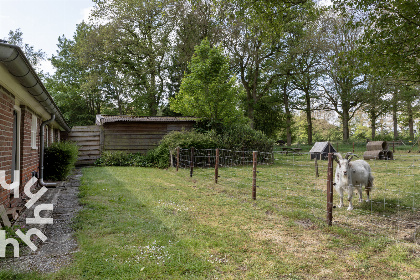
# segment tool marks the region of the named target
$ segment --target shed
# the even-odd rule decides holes
[[[329,141],[325,142],[316,142],[309,152],[310,154],[310,158],[313,159],[318,158],[316,159],[323,160],[327,160],[328,158],[328,153],[335,153],[336,151],[335,149]]]
[[[138,116],[132,116],[124,115],[122,116],[96,115],[96,125],[101,125],[101,151],[123,151],[129,153],[145,153],[149,150],[157,146],[160,140],[167,134],[173,131],[191,130],[198,119],[193,117],[176,117],[156,116],[152,117]]]

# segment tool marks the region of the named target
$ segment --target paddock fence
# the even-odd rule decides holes
[[[216,150],[199,150],[195,149],[192,156],[190,150],[180,151],[179,162],[179,168],[190,168],[193,161],[194,175],[190,173],[196,180],[203,179],[207,181],[213,181],[217,178],[217,186],[224,189],[224,193],[233,199],[248,200],[252,201],[254,187],[256,183],[256,201],[263,201],[267,208],[267,215],[274,215],[278,213],[294,213],[305,227],[313,226],[311,219],[304,218],[310,216],[320,221],[327,222],[327,186],[328,162],[320,160],[310,160],[309,153],[291,154],[286,155],[276,152],[258,155],[257,171],[254,172],[252,164],[252,151],[238,151],[225,153],[221,150],[219,156],[220,168],[213,168],[216,161]],[[400,241],[420,243],[420,158],[420,154],[396,153],[393,160],[368,160],[374,177],[374,187],[370,194],[370,201],[366,202],[366,195],[363,190],[363,201],[359,202],[358,191],[354,191],[353,200],[354,210],[348,211],[347,192],[344,197],[344,208],[338,208],[339,196],[334,189],[333,196],[332,225],[351,229],[369,235],[382,234]],[[336,166],[334,161],[334,172]]]
[[[210,168],[215,167],[216,161],[216,157],[218,157],[218,162],[219,167],[247,166],[248,165],[252,166],[253,162],[253,151],[235,151],[227,149],[179,149],[172,152],[172,161],[174,167],[178,162],[178,166],[182,168],[190,168],[191,165],[198,168]],[[274,161],[274,152],[258,152],[257,160],[257,164],[272,164]],[[218,156],[216,154],[218,150]]]

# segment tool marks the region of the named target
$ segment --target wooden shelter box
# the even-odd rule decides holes
[[[315,159],[322,160],[327,160],[328,158],[328,153],[333,153],[337,152],[336,150],[329,141],[325,142],[316,142],[310,151],[309,150],[311,160],[317,158]]]

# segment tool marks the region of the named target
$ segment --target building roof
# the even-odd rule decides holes
[[[112,115],[96,115],[96,125],[102,125],[106,123],[121,122],[195,122],[199,119],[195,117],[178,117],[156,116],[140,116],[120,115],[116,116]]]
[[[319,153],[326,152],[326,150],[328,147],[328,145],[330,145],[332,149],[331,152],[336,152],[336,151],[333,146],[332,146],[330,142],[326,141],[328,142],[316,142],[309,152],[310,153]]]
[[[3,42],[0,42],[0,64],[4,65],[7,70],[20,84],[25,90],[28,93],[51,115],[55,114],[55,119],[59,126],[66,131],[71,131],[60,111],[33,68],[23,52],[18,46],[7,44]]]

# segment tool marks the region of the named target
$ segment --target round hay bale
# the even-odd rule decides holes
[[[393,160],[393,152],[391,151],[375,150],[377,151],[367,151],[363,154],[363,158],[366,160],[374,159],[379,160]]]
[[[363,157],[366,160],[374,159],[378,160],[382,160],[385,159],[385,152],[387,151],[377,150],[375,151],[368,151],[364,152]]]
[[[375,151],[384,150],[388,150],[388,145],[386,141],[370,141],[372,142],[368,142],[366,147],[367,151]]]

